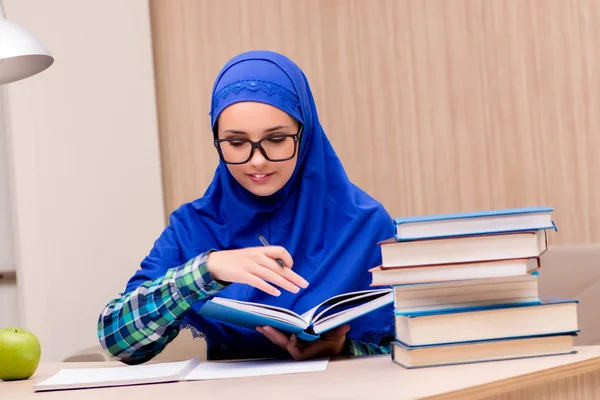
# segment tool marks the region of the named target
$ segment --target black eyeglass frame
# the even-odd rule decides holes
[[[232,139],[216,139],[213,143],[216,148],[220,158],[225,164],[236,165],[244,164],[250,161],[254,153],[254,149],[259,149],[262,155],[270,162],[283,162],[292,159],[296,154],[301,135],[303,128],[302,124],[296,134],[275,134],[272,136],[265,137],[256,142],[246,138]],[[291,156],[287,158],[274,160],[269,157],[262,146],[262,141],[277,138],[282,138],[284,137],[291,137],[294,142],[294,150]],[[233,141],[238,141],[249,142],[251,145],[251,149],[248,158],[242,162],[230,162],[226,161],[221,150],[220,143],[225,142],[230,142]]]

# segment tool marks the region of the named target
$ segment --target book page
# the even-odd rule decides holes
[[[358,295],[352,297],[340,298],[340,301],[332,304],[325,308],[321,309],[317,315],[313,317],[313,322],[315,323],[329,316],[333,313],[339,314],[345,311],[359,306],[381,297],[385,296],[392,292],[392,289],[386,289],[382,290],[378,290],[374,292],[368,292]]]
[[[349,309],[344,310],[340,312],[331,314],[313,324],[314,333],[318,334],[322,333],[348,322],[380,307],[393,303],[393,294],[391,291],[384,296],[383,296]]]
[[[315,306],[315,307],[302,314],[302,318],[306,321],[310,323],[311,321],[313,322],[319,318],[320,316],[314,317],[315,313],[321,309],[325,308],[321,313],[328,310],[332,307],[347,301],[381,293],[387,293],[393,290],[390,288],[385,288],[383,289],[371,289],[352,292],[340,294],[332,297]]]
[[[270,375],[276,375],[298,373],[316,372],[325,371],[328,364],[329,358],[318,359],[305,361],[285,360],[267,360],[232,362],[202,362],[196,367],[186,376],[181,380],[199,380],[220,379],[244,377],[252,377]]]
[[[94,387],[127,385],[141,383],[153,383],[173,381],[178,381],[181,376],[185,375],[198,364],[198,359],[192,359],[187,361],[147,364],[132,366],[126,366],[102,368],[70,368],[62,369],[51,377],[33,386],[35,391],[52,390],[74,388],[90,388]]]

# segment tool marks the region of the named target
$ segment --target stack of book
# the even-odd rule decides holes
[[[573,353],[573,337],[578,333],[577,313],[577,300],[558,298],[539,298],[538,293],[538,278],[540,267],[540,257],[548,248],[547,231],[556,229],[551,215],[553,208],[535,207],[396,219],[396,236],[379,244],[382,254],[382,265],[371,270],[373,286],[392,286],[394,299],[395,340],[392,344],[392,360],[407,368],[424,367]]]

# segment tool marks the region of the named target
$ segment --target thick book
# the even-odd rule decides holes
[[[457,343],[493,339],[537,336],[541,335],[573,333],[578,332],[578,325],[577,310],[578,300],[553,297],[542,297],[539,302],[518,304],[461,308],[445,310],[428,311],[410,314],[395,314],[395,335],[397,340],[411,346],[429,345],[447,343]]]
[[[398,341],[391,342],[392,360],[407,369],[454,365],[497,361],[514,359],[561,355],[575,353],[574,344],[574,338],[577,334],[567,334],[563,335],[551,335],[517,338],[504,338],[492,340],[485,340],[462,343],[454,343],[424,346],[410,346]]]
[[[329,357],[303,361],[287,360],[263,360],[219,362],[199,361],[195,357],[186,361],[149,363],[138,365],[126,365],[114,367],[105,367],[98,363],[98,368],[65,368],[60,370],[52,376],[33,385],[33,390],[37,392],[75,389],[80,389],[165,383],[173,382],[247,377],[289,374],[324,371],[328,366]]]
[[[379,243],[382,257],[382,268],[395,268],[425,265],[462,263],[512,259],[534,258],[542,255],[547,249],[547,235],[546,230],[515,232],[500,234],[494,234],[471,236],[462,236],[415,241],[399,242],[392,238]]]
[[[497,260],[485,262],[471,262],[451,264],[425,265],[421,265],[413,267],[391,268],[384,268],[380,266],[370,269],[372,286],[382,286],[436,282],[493,278],[501,277],[522,276],[535,272],[539,269],[539,258],[525,259]]]
[[[216,297],[206,302],[199,311],[201,315],[251,329],[261,326],[270,326],[285,332],[295,334],[300,339],[306,341],[312,341],[318,338],[323,333],[386,305],[393,303],[393,293],[391,287],[382,289],[366,290],[337,295],[319,304],[302,314],[279,307],[262,304]]]
[[[410,314],[419,312],[501,304],[511,304],[539,302],[538,281],[538,272],[519,276],[514,276],[478,279],[473,279],[445,282],[437,282],[422,284],[394,285],[394,308],[396,313]]]
[[[534,207],[512,208],[482,211],[407,217],[394,219],[396,231],[395,238],[399,241],[465,235],[472,235],[546,229],[557,229],[551,217],[552,207]]]

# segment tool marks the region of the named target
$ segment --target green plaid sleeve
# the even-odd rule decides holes
[[[161,352],[178,334],[181,323],[186,313],[194,302],[208,298],[225,287],[213,279],[207,267],[206,262],[209,252],[197,256],[181,266],[169,269],[164,276],[153,281],[146,281],[136,289],[109,302],[99,317],[97,331],[100,343],[108,354],[127,364],[138,364],[149,360]]]
[[[386,354],[390,354],[390,342],[394,339],[389,337],[389,340],[384,339],[380,344],[369,343],[365,343],[351,339],[348,339],[347,344],[347,352],[351,355],[359,356],[363,355]]]

